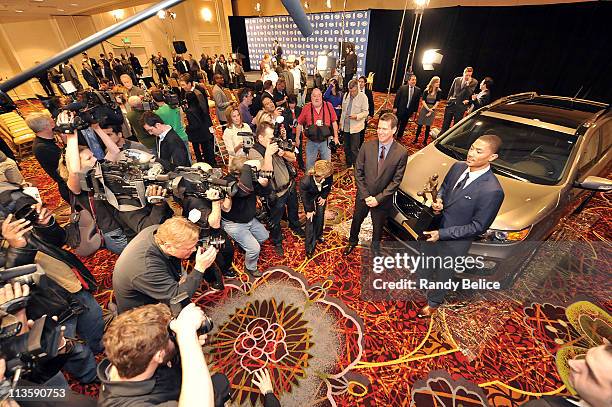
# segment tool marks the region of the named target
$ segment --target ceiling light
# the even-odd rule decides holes
[[[69,5],[74,6],[78,6],[78,4],[76,3],[72,3]]]
[[[64,12],[66,10],[59,8],[58,7],[57,11],[62,12]]]
[[[159,12],[158,10],[157,17],[162,20],[166,18],[166,11],[164,10],[160,10]]]
[[[16,9],[15,12],[18,13],[22,13],[25,11],[18,9]]]
[[[117,19],[121,19],[124,17],[124,13],[125,14],[123,9],[119,9],[111,11],[111,15],[115,18]]]
[[[211,22],[213,18],[213,16],[211,10],[207,7],[205,7],[201,9],[201,16],[204,21]]]

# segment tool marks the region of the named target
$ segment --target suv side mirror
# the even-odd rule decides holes
[[[574,187],[575,187],[587,190],[604,192],[608,192],[612,190],[612,180],[600,177],[594,176],[588,176],[582,181],[578,181],[574,182]]]

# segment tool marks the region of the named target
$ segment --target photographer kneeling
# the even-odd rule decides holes
[[[256,178],[252,167],[245,164],[246,157],[235,157],[229,164],[229,174],[224,178],[230,182],[234,181],[238,182],[238,192],[229,202],[229,206],[224,203],[223,207],[222,222],[223,228],[245,251],[245,271],[255,277],[262,276],[257,267],[261,244],[268,239],[269,233],[256,217],[257,195],[266,195],[270,193],[271,187],[268,180],[264,178]]]
[[[117,260],[113,275],[113,287],[119,313],[146,304],[152,304],[160,302],[167,303],[181,292],[185,292],[190,298],[199,287],[203,275],[213,263],[218,251],[211,245],[206,251],[202,247],[198,248],[200,229],[197,225],[182,217],[174,217],[167,220],[162,224],[150,226],[141,231],[127,246]],[[192,272],[187,274],[181,264],[182,260],[189,258],[196,249],[195,266]]]
[[[231,202],[228,196],[223,197],[218,190],[211,188],[206,191],[206,198],[202,198],[197,196],[186,196],[181,200],[182,208],[182,214],[192,222],[200,227],[200,239],[210,242],[219,241],[219,245],[214,244],[218,249],[215,262],[203,275],[204,279],[210,284],[212,289],[217,290],[224,290],[223,277],[230,278],[234,278],[238,275],[232,270],[232,263],[234,255],[234,248],[228,235],[221,227],[221,218],[222,206],[230,206]],[[207,173],[212,172],[212,167],[206,163],[197,163],[192,166],[200,168]]]
[[[109,407],[131,405],[144,406],[210,406],[221,407],[229,398],[229,381],[224,375],[218,374],[211,376],[201,348],[205,336],[198,337],[197,331],[207,317],[198,306],[190,304],[181,311],[177,318],[173,320],[169,307],[163,304],[139,306],[118,316],[110,325],[104,336],[104,342],[108,359],[103,360],[98,367],[98,375],[102,383],[98,405],[102,407]],[[181,363],[176,354],[176,346],[184,363]]]

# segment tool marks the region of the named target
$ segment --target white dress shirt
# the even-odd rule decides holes
[[[466,182],[463,188],[464,189],[470,184],[476,180],[479,177],[485,173],[490,170],[490,165],[486,165],[488,166],[480,170],[470,172],[470,168],[468,167],[461,175],[453,187],[453,190],[457,185],[464,177],[466,173],[469,173],[469,177]]]

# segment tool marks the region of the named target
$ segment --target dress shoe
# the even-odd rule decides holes
[[[276,254],[277,255],[282,257],[283,255],[284,257],[284,251],[282,245],[283,244],[279,244],[274,246],[274,250]]]
[[[291,230],[297,235],[302,238],[306,237],[305,236],[305,233],[303,229],[304,228],[298,227],[292,227]]]
[[[356,246],[356,244],[349,243],[347,247],[343,250],[343,255],[348,256],[346,255],[350,255]]]
[[[414,139],[412,142],[412,144],[417,144],[418,140],[419,139]]]
[[[314,256],[314,251],[306,251],[306,257],[310,259],[311,258]]]
[[[259,270],[255,269],[256,270],[250,270],[246,269],[247,273],[254,277],[261,277],[262,275],[262,274]]]
[[[237,273],[232,269],[227,270],[223,271],[222,272],[223,276],[227,278],[235,278],[237,277]]]
[[[322,237],[319,237],[317,240],[318,243],[324,243],[325,241],[326,240]]]
[[[219,280],[215,281],[210,285],[210,288],[214,291],[221,291],[225,289],[223,282]]]
[[[437,307],[432,307],[428,305],[427,305],[422,308],[419,311],[417,315],[420,318],[426,318],[431,317],[435,314],[437,313]]]

